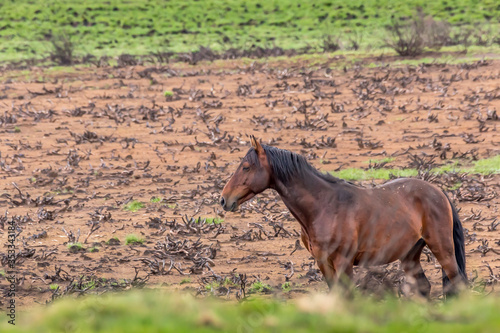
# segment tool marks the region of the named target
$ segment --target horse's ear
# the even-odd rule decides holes
[[[255,137],[256,136],[251,135],[250,137],[251,143],[252,146],[259,155],[264,152],[264,150],[260,143],[258,141]]]

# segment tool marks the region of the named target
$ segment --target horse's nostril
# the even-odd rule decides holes
[[[223,206],[224,208],[225,204],[225,200],[223,196],[220,201],[221,206]]]

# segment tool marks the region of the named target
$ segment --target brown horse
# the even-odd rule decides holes
[[[270,187],[278,192],[285,204],[302,227],[301,237],[305,246],[315,259],[330,288],[344,276],[352,278],[353,265],[381,265],[400,259],[405,272],[416,279],[419,292],[427,298],[431,287],[420,264],[420,256],[423,248],[426,244],[443,267],[443,286],[445,294],[454,294],[457,283],[466,282],[464,241],[463,230],[456,211],[446,195],[434,185],[419,179],[398,179],[373,188],[362,188],[327,174],[320,173],[301,156],[289,151],[262,145],[252,136],[252,146],[222,192],[221,205],[227,211],[235,211],[239,205]]]

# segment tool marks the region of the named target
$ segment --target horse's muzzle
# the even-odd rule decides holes
[[[237,201],[232,202],[232,204],[228,204],[230,203],[223,197],[221,197],[220,203],[222,207],[225,211],[230,211],[234,212],[236,210],[237,206]]]

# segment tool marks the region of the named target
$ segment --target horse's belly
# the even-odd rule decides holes
[[[377,265],[389,263],[404,257],[421,237],[421,218],[418,213],[402,204],[395,203],[391,206],[384,206],[381,204],[379,209],[373,209],[363,212],[367,215],[359,217],[359,223],[360,227],[357,234],[357,250],[354,259],[354,264],[359,265]]]
[[[402,258],[407,254],[416,243],[420,237],[417,233],[409,232],[404,235],[395,236],[380,242],[372,242],[372,246],[366,245],[371,243],[369,240],[363,242],[365,246],[360,248],[356,254],[353,261],[355,265],[361,265],[363,266],[387,264]]]
[[[355,257],[353,261],[354,265],[365,266],[381,265],[390,263],[399,259],[401,256],[395,253],[381,255],[380,251],[376,253],[368,252],[358,252]]]

